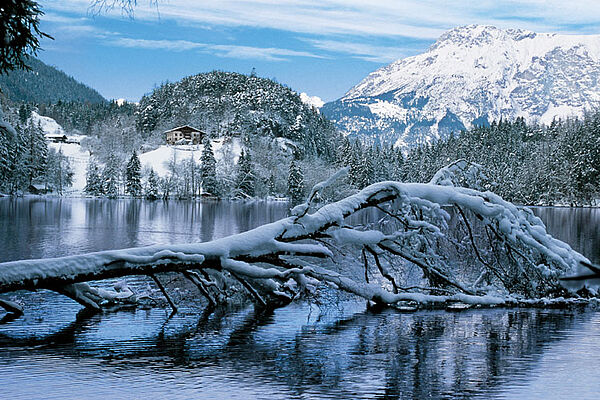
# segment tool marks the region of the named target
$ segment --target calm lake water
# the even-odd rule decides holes
[[[376,314],[365,310],[363,303],[332,294],[326,305],[297,304],[269,313],[256,313],[251,306],[240,306],[204,315],[199,308],[186,308],[169,320],[164,309],[123,311],[89,316],[75,302],[48,292],[25,294],[27,312],[22,318],[0,325],[0,399],[254,399],[369,398],[394,399],[453,398],[508,399],[596,399],[600,393],[600,313],[577,310],[471,310],[462,312],[424,311],[408,314],[388,310]],[[286,203],[224,203],[152,202],[124,200],[5,198],[0,199],[0,260],[49,257],[99,250],[162,243],[205,241],[243,231],[287,215]],[[600,262],[600,209],[535,208],[535,212],[545,221],[550,232],[573,246],[595,262]]]

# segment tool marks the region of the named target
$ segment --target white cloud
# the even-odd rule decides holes
[[[254,28],[272,29],[295,33],[297,37],[314,48],[315,52],[270,47],[202,43],[185,40],[169,40],[133,39],[95,28],[93,20],[89,18],[91,0],[64,0],[58,1],[42,0],[42,7],[47,13],[42,19],[54,24],[57,31],[73,36],[93,36],[106,39],[105,43],[125,47],[169,50],[174,51],[201,51],[224,57],[273,61],[284,61],[292,57],[326,58],[318,54],[346,54],[355,58],[377,63],[385,63],[412,55],[423,48],[395,47],[381,44],[381,38],[407,43],[401,38],[415,38],[419,45],[434,40],[447,30],[457,26],[475,23],[493,25],[503,28],[524,28],[539,32],[561,31],[565,33],[600,33],[600,2],[596,0],[502,0],[481,0],[477,1],[457,0],[402,0],[253,0],[159,0],[157,9],[150,0],[139,1],[134,9],[135,19],[151,23],[159,19],[176,25],[195,26],[204,29],[213,27]],[[123,10],[117,7],[102,13],[106,17],[123,19]],[[71,16],[63,16],[66,11]]]
[[[198,50],[204,52],[209,52],[221,57],[225,57],[243,59],[259,59],[271,61],[285,61],[290,57],[300,57],[323,58],[323,57],[312,53],[287,49],[277,48],[269,48],[235,45],[210,44],[183,40],[156,40],[125,38],[120,38],[111,39],[109,43],[116,46],[122,47],[144,49],[157,49],[173,51],[181,51]]]
[[[381,46],[356,42],[351,40],[346,41],[334,40],[326,40],[306,39],[305,41],[309,43],[316,48],[330,52],[348,54],[355,58],[378,63],[388,63],[415,54],[418,49],[411,49],[403,47]]]
[[[120,47],[143,49],[157,49],[173,51],[183,51],[206,48],[206,44],[183,40],[157,40],[141,39],[125,38],[121,37],[109,41],[110,44]]]
[[[390,37],[409,37],[425,39],[435,39],[444,31],[455,26],[476,23],[495,25],[499,27],[519,27],[541,32],[563,30],[567,27],[575,33],[574,24],[600,24],[600,2],[593,0],[525,0],[521,1],[511,0],[496,1],[488,0],[473,1],[459,0],[407,0],[401,1],[379,0],[221,0],[217,1],[193,0],[172,0],[158,2],[158,10],[148,1],[140,1],[135,9],[135,18],[146,20],[166,19],[185,24],[201,24],[268,28],[313,35],[348,35]],[[63,0],[59,2],[45,0],[43,4],[44,9],[85,13],[89,8],[90,0]],[[121,18],[123,13],[121,9],[113,9],[107,14]]]

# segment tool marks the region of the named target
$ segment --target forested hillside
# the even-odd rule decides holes
[[[165,83],[141,99],[139,104],[60,102],[36,105],[38,112],[54,119],[69,132],[87,134],[81,145],[93,154],[92,169],[98,168],[98,172],[89,171],[94,182],[88,193],[96,195],[108,195],[112,197],[127,193],[127,182],[123,171],[135,152],[139,153],[145,170],[139,171],[145,187],[153,186],[150,196],[189,198],[206,191],[200,181],[217,181],[218,185],[210,184],[210,193],[221,197],[248,197],[285,196],[289,194],[290,168],[302,174],[300,181],[295,177],[292,190],[298,191],[332,173],[342,138],[331,123],[316,110],[302,102],[300,96],[290,88],[268,79],[234,73],[215,71],[187,77],[177,83]],[[199,146],[166,146],[164,131],[182,125],[191,125],[205,132],[215,148],[207,153],[203,150],[206,143]],[[203,170],[201,156],[214,159],[214,166],[208,172]],[[111,183],[109,189],[98,184],[98,180]]]
[[[188,77],[176,83],[166,83],[141,99],[136,117],[137,128],[144,136],[180,125],[187,124],[197,127],[212,135],[228,136],[237,135],[256,135],[275,138],[280,137],[294,141],[303,154],[324,156],[329,159],[333,158],[337,134],[332,124],[313,109],[302,102],[298,94],[287,87],[268,79],[228,72],[215,71]]]
[[[330,122],[316,110],[302,102],[299,95],[287,87],[266,78],[216,71],[187,77],[176,83],[165,83],[141,99],[139,104],[107,102],[95,103],[74,101],[34,104],[11,103],[7,117],[17,129],[18,136],[3,135],[3,191],[12,192],[25,188],[33,182],[51,182],[43,168],[30,165],[36,157],[28,154],[23,162],[11,149],[26,155],[26,144],[40,135],[28,120],[31,110],[55,119],[69,133],[83,133],[82,148],[93,154],[88,176],[93,181],[87,193],[114,197],[131,192],[131,175],[135,175],[136,196],[189,198],[205,193],[226,198],[288,196],[299,202],[310,186],[332,174],[338,167],[351,166],[348,178],[338,192],[346,192],[379,181],[428,182],[438,169],[458,159],[464,159],[481,164],[488,177],[488,187],[508,200],[523,204],[593,204],[600,196],[600,113],[589,113],[582,119],[555,120],[550,126],[527,124],[521,117],[512,122],[503,120],[457,133],[429,144],[404,150],[390,146],[371,146],[341,136]],[[191,125],[207,133],[208,140],[201,145],[175,148],[166,145],[164,131],[180,125]],[[138,170],[125,173],[128,164]],[[46,156],[38,157],[45,166]],[[140,153],[141,162],[135,160]]]
[[[487,177],[486,188],[513,202],[531,205],[537,204],[552,205],[560,204],[575,205],[593,205],[600,197],[600,112],[587,114],[583,119],[556,120],[549,126],[529,125],[521,118],[511,121],[494,122],[489,126],[475,127],[431,144],[412,148],[405,155],[389,147],[374,147],[348,142],[342,152],[341,164],[351,166],[350,179],[355,186],[362,187],[379,180],[396,179],[407,182],[428,182],[438,169],[458,159],[464,159],[481,165]]]
[[[62,127],[69,131],[76,131],[83,134],[88,135],[92,134],[95,126],[103,122],[119,117],[132,117],[135,112],[135,104],[125,102],[119,105],[115,102],[89,103],[84,103],[77,101],[59,101],[54,103],[42,103],[37,106],[38,112],[42,115],[50,117],[57,121]]]
[[[511,201],[523,204],[589,204],[595,199],[600,198],[600,112],[587,114],[583,119],[556,120],[547,127],[526,124],[520,117],[513,122],[501,121],[488,127],[477,127],[431,145],[413,149],[406,159],[407,180],[425,181],[431,178],[438,167],[446,164],[447,160],[466,159],[484,166],[491,183],[490,189]]]
[[[77,81],[63,72],[35,58],[29,58],[28,64],[32,69],[28,71],[22,70],[15,70],[11,71],[6,75],[0,75],[0,88],[5,97],[11,101],[16,102],[41,103],[54,103],[59,101],[68,102],[97,103],[103,103],[107,101],[95,90]]]

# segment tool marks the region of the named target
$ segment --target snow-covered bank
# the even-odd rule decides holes
[[[31,118],[33,122],[40,125],[46,137],[67,136],[68,143],[49,141],[48,147],[61,152],[69,159],[73,174],[73,185],[64,192],[69,195],[81,195],[85,187],[87,170],[90,159],[90,152],[83,150],[79,143],[87,136],[79,135],[68,135],[61,125],[49,117],[40,115],[33,110]],[[173,163],[181,163],[192,158],[199,165],[204,145],[168,145],[164,144],[151,151],[139,154],[140,161],[144,170],[153,169],[159,176],[164,177],[169,174],[169,165]],[[241,153],[241,144],[239,138],[221,138],[211,139],[211,143],[215,158],[219,163],[223,160],[232,160],[236,163]]]

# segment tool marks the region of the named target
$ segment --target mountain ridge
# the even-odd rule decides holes
[[[516,29],[503,29],[482,25],[469,25],[453,29],[445,33],[424,53],[396,61],[373,72],[347,92],[341,99],[325,104],[322,110],[323,114],[333,120],[341,131],[348,135],[359,137],[368,142],[382,142],[404,147],[431,141],[474,125],[485,125],[494,120],[522,117],[531,122],[550,123],[555,116],[581,115],[586,110],[600,108],[600,35],[567,35],[540,33]]]

